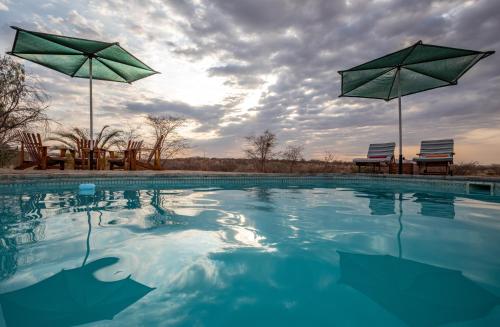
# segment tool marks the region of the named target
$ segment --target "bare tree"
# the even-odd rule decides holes
[[[325,151],[323,158],[324,167],[324,171],[326,172],[331,170],[336,157],[336,155],[331,151]]]
[[[167,159],[176,156],[191,147],[187,139],[178,134],[178,130],[186,124],[186,119],[169,115],[147,115],[146,120],[147,124],[151,126],[154,130],[156,141],[163,135],[164,139],[161,152],[162,157]]]
[[[47,102],[48,97],[32,78],[28,78],[22,64],[16,62],[11,58],[7,56],[0,56],[0,151],[4,148],[8,148],[9,144],[15,139],[15,130],[28,127],[36,123],[47,122],[48,120],[45,112],[48,107]]]
[[[129,141],[138,141],[141,139],[142,135],[140,131],[142,126],[138,125],[134,126],[128,123],[127,123],[120,136],[119,140],[114,144],[120,151],[124,151],[127,147]]]
[[[292,173],[294,168],[298,161],[303,160],[303,156],[304,146],[300,145],[288,145],[285,150],[282,154],[283,159],[287,161],[288,161],[289,165],[290,173]]]
[[[266,130],[262,135],[258,136],[249,136],[245,137],[247,144],[247,148],[243,149],[247,157],[255,161],[258,167],[261,172],[265,172],[265,167],[266,161],[272,158],[274,154],[273,151],[277,144],[277,140],[276,135],[268,130]]]

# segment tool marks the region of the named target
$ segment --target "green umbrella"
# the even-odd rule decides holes
[[[389,100],[398,98],[399,112],[399,173],[402,173],[402,133],[401,110],[401,97],[407,95],[445,86],[456,85],[459,78],[480,60],[491,55],[494,51],[485,52],[424,44],[420,40],[412,46],[346,70],[338,71],[342,78],[341,87],[341,97],[357,97]]]
[[[30,31],[12,26],[16,33],[12,50],[9,54],[31,61],[73,77],[89,78],[90,96],[90,138],[93,139],[92,79],[120,82],[130,83],[149,76],[158,73],[125,50],[117,43],[111,43]],[[93,146],[91,142],[91,159],[89,163],[93,164],[92,155]]]

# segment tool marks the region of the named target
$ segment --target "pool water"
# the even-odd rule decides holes
[[[327,185],[293,187],[259,186],[248,187],[192,188],[139,186],[126,189],[98,187],[95,196],[80,196],[76,190],[24,191],[17,194],[0,194],[0,326],[66,326],[82,324],[101,326],[473,326],[500,326],[500,200],[490,197],[468,197],[446,193],[398,191],[373,185],[354,187]]]

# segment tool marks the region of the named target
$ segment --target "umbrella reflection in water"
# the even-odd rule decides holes
[[[487,315],[496,305],[500,304],[500,298],[481,287],[463,275],[461,271],[444,268],[403,258],[401,237],[403,230],[402,214],[403,210],[403,195],[399,193],[399,213],[398,217],[399,229],[397,236],[399,257],[387,255],[371,255],[339,251],[341,277],[339,282],[349,286],[362,293],[409,325],[414,326],[435,326],[455,322],[477,319]]]
[[[80,197],[81,203],[85,203],[89,227],[87,238],[87,252],[81,267],[70,269],[65,269],[50,277],[30,286],[0,295],[0,301],[6,326],[68,326],[93,322],[101,320],[111,320],[116,315],[143,297],[154,289],[137,282],[129,277],[115,281],[100,281],[94,275],[97,271],[117,263],[120,259],[113,257],[101,258],[86,264],[90,251],[91,219],[91,210],[89,205],[93,202],[93,197]]]

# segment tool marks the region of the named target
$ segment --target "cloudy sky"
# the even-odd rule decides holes
[[[325,151],[333,151],[341,160],[365,155],[369,142],[397,141],[397,101],[339,98],[340,78],[337,72],[420,41],[427,43],[479,50],[500,50],[500,0],[463,1],[361,0],[128,0],[68,1],[0,0],[0,51],[9,51],[15,34],[10,25],[38,31],[118,42],[160,73],[131,85],[98,81],[93,85],[96,125],[110,124],[119,127],[142,127],[145,114],[171,114],[188,118],[189,124],[184,131],[194,145],[190,155],[241,157],[243,137],[269,129],[277,134],[282,148],[287,144],[304,144],[308,158],[321,158]],[[417,152],[420,140],[453,137],[456,143],[457,161],[500,162],[500,53],[480,62],[461,79],[458,85],[403,97],[404,154],[409,159]],[[71,78],[25,61],[28,72],[38,76],[51,98],[50,117],[68,126],[88,126],[88,80]]]

